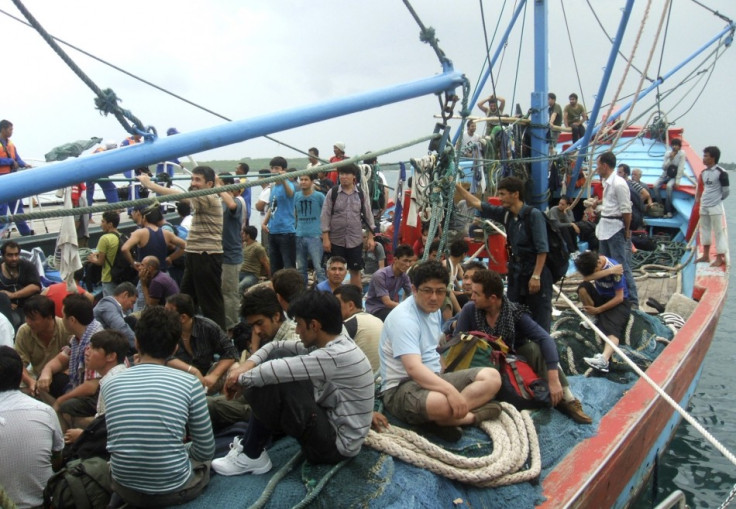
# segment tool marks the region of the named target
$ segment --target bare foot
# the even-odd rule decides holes
[[[705,263],[709,262],[709,258],[704,256],[699,258],[698,258],[695,263],[701,263],[705,262]]]
[[[720,256],[719,255],[711,265],[713,267],[718,267],[724,265],[725,265],[725,260]]]

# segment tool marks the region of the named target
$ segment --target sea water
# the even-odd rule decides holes
[[[681,489],[685,493],[688,505],[692,508],[719,507],[736,482],[736,467],[717,450],[689,424],[683,420],[670,446],[661,459],[658,470],[645,491],[634,506],[641,509],[655,505],[676,489]],[[736,312],[732,296],[736,290],[736,272],[732,268],[729,283],[729,295],[724,306],[711,347],[705,358],[702,375],[693,397],[687,409],[690,414],[732,453],[736,455],[736,408],[734,394],[736,383]],[[736,216],[728,213],[729,243],[732,263],[736,256]],[[725,210],[732,210],[735,198],[731,197],[725,201]],[[656,491],[656,500],[652,500]]]

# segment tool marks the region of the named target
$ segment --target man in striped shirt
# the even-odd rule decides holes
[[[334,295],[314,290],[305,293],[290,303],[290,309],[297,323],[296,330],[302,341],[274,341],[266,344],[256,352],[239,368],[231,371],[226,384],[227,394],[232,395],[242,387],[253,411],[245,436],[234,440],[227,456],[213,461],[213,469],[221,475],[262,474],[271,470],[271,462],[265,447],[274,432],[296,437],[307,460],[314,463],[338,463],[344,459],[357,455],[371,425],[374,390],[372,369],[364,353],[343,333],[339,301]]]
[[[204,392],[198,379],[191,374],[166,367],[165,362],[174,352],[181,336],[181,321],[175,312],[157,306],[144,309],[136,326],[136,347],[140,356],[139,363],[115,377],[102,387],[102,395],[105,401],[109,451],[114,493],[112,504],[119,503],[121,499],[132,507],[161,507],[181,504],[197,497],[208,483],[215,445]],[[191,442],[184,444],[185,433]]]

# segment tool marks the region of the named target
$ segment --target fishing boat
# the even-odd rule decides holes
[[[278,440],[269,451],[275,467],[273,476],[213,477],[207,490],[189,507],[224,507],[249,503],[268,493],[270,507],[307,506],[441,507],[453,504],[457,507],[626,507],[654,469],[682,417],[644,378],[619,384],[599,377],[571,376],[571,384],[595,420],[594,426],[578,426],[556,413],[538,412],[533,417],[542,455],[525,463],[542,463],[534,480],[496,488],[479,487],[443,477],[365,446],[359,457],[334,469],[306,464],[294,458],[299,446],[291,439]],[[469,83],[440,49],[437,39],[420,23],[423,37],[432,44],[442,66],[441,74],[277,113],[258,116],[164,138],[136,124],[146,143],[49,165],[35,171],[4,175],[0,202],[44,192],[161,161],[427,95],[440,97],[442,121],[421,142],[429,142],[428,150],[440,161],[464,127],[472,106],[478,99],[490,70],[471,95]],[[681,138],[687,158],[686,174],[692,181],[675,190],[675,216],[647,219],[649,233],[668,231],[673,238],[694,238],[695,183],[703,167],[697,153],[683,138],[683,130],[664,123],[661,129],[631,124],[623,115],[681,68],[679,64],[636,92],[633,99],[610,108],[605,121],[597,122],[634,1],[626,0],[586,134],[574,144],[568,133],[561,133],[555,153],[572,160],[572,183],[595,154],[612,148],[610,139],[594,135],[617,122],[618,159],[643,170],[643,182],[652,185],[661,171],[661,162],[669,139]],[[727,292],[728,269],[692,263],[692,251],[682,255],[677,291],[694,302],[686,321],[647,369],[645,374],[683,408],[694,392]],[[546,101],[548,89],[547,18],[548,2],[537,0],[534,4],[536,57],[529,130],[528,157],[520,151],[512,156],[528,168],[535,206],[548,206],[549,170]],[[396,199],[396,241],[409,241],[412,234],[411,193],[405,192],[406,178],[401,178]],[[440,164],[442,173],[430,174],[437,199],[446,204],[451,201],[452,184],[466,163],[452,158]],[[473,456],[494,449],[482,432],[473,429],[454,452]],[[730,20],[701,48],[686,57],[687,63],[713,44],[722,49],[729,46],[736,26]],[[489,55],[489,70],[494,67],[526,3],[521,0],[514,11],[510,25],[493,56]],[[452,117],[456,112],[461,120],[454,131]],[[498,247],[486,244],[480,246],[492,254]],[[435,229],[442,218],[435,212],[432,218]],[[389,153],[390,149],[373,151],[377,155]],[[518,117],[507,122],[523,125]]]

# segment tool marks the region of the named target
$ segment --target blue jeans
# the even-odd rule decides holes
[[[639,303],[638,294],[630,263],[632,251],[630,240],[625,238],[624,231],[622,228],[610,238],[605,240],[599,239],[599,253],[615,260],[623,266],[624,274],[629,292],[629,296],[628,300],[638,309]]]
[[[98,184],[102,190],[108,203],[115,203],[119,201],[117,189],[113,181],[98,182],[93,180],[87,182],[86,196],[88,205],[91,206],[94,204],[94,197],[95,185]]]
[[[323,253],[323,246],[321,237],[296,237],[296,260],[297,268],[302,275],[306,286],[308,282],[308,258],[311,259],[315,272],[315,278],[317,282],[323,282],[326,278],[324,269],[321,264]]]
[[[23,205],[22,200],[15,200],[5,203],[0,204],[0,216],[5,216],[8,214],[24,214],[24,209]],[[31,235],[31,229],[24,219],[15,221],[15,225],[18,231],[23,236]]]
[[[239,296],[243,295],[247,289],[259,282],[259,277],[255,274],[248,272],[240,272],[240,281],[238,286],[238,290]]]
[[[271,273],[273,274],[279,270],[285,268],[294,268],[296,259],[296,238],[294,233],[274,234],[270,232],[268,241],[269,247],[268,249],[271,266]]]

